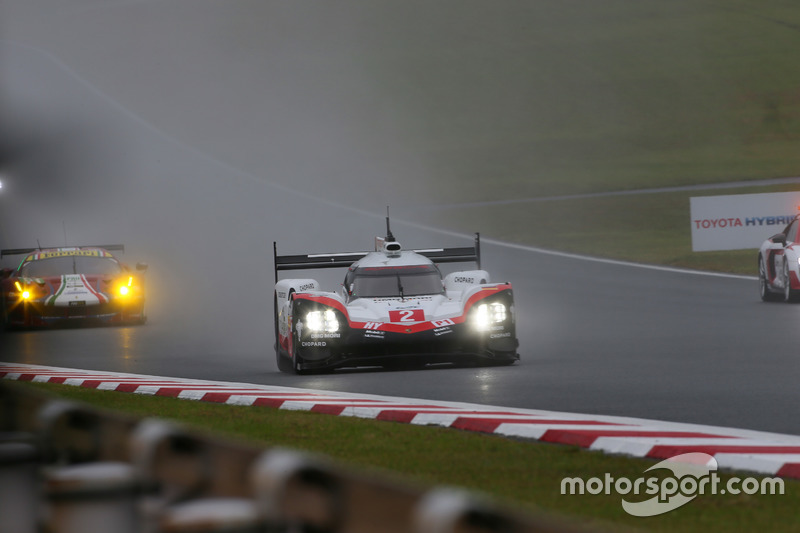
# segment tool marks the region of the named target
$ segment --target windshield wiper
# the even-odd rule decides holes
[[[398,289],[400,293],[401,299],[404,300],[404,291],[400,276],[399,272],[397,275],[396,273]]]

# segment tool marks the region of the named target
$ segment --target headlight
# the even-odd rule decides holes
[[[488,330],[491,325],[503,322],[507,319],[508,315],[506,306],[501,303],[490,303],[488,304],[480,304],[476,309],[473,316],[473,325],[480,331]]]
[[[307,328],[313,332],[337,332],[339,329],[339,323],[333,310],[329,309],[323,311],[311,311],[306,315],[305,322]]]
[[[133,283],[133,278],[132,276],[127,279],[127,284],[124,284],[120,285],[118,289],[118,293],[122,296],[126,296],[130,293],[130,289]]]
[[[18,292],[23,300],[28,300],[31,296],[31,292],[27,289],[23,289],[21,285],[18,281],[15,281],[15,286]]]

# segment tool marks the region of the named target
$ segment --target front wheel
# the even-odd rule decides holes
[[[10,319],[4,296],[0,296],[0,331],[4,330],[9,328]]]
[[[798,298],[798,291],[792,289],[791,284],[790,271],[787,263],[784,261],[784,290],[783,294],[785,302],[789,303],[796,302]]]
[[[780,295],[770,291],[767,279],[763,258],[759,255],[758,264],[759,295],[762,301],[767,302],[773,302],[780,299]]]
[[[280,345],[279,324],[278,309],[276,297],[273,298],[274,304],[274,328],[276,361],[279,372],[290,373],[294,371],[292,361],[288,354],[282,350]]]
[[[280,346],[276,346],[276,361],[279,371],[286,373],[292,373],[294,369],[293,370],[292,360],[288,356],[284,354],[280,348]]]
[[[304,362],[302,358],[299,354],[299,349],[298,349],[300,342],[296,333],[292,333],[292,357],[290,363],[292,366],[295,373],[299,375],[310,373],[302,368],[303,362]]]
[[[146,324],[148,318],[145,305],[143,304],[141,309],[140,316],[136,323],[141,326],[142,325]]]

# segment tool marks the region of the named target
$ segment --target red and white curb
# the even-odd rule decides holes
[[[661,459],[692,452],[703,452],[714,456],[720,468],[749,471],[785,477],[800,478],[800,436],[691,424],[665,422],[645,419],[487,406],[475,404],[434,401],[283,387],[92,371],[0,362],[0,378],[12,380],[55,383],[92,388],[246,406],[261,406],[424,425],[433,425],[576,446],[607,453]]]

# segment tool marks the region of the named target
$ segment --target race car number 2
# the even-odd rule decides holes
[[[389,317],[391,322],[411,322],[424,321],[424,311],[421,309],[411,309],[407,310],[389,310]]]

